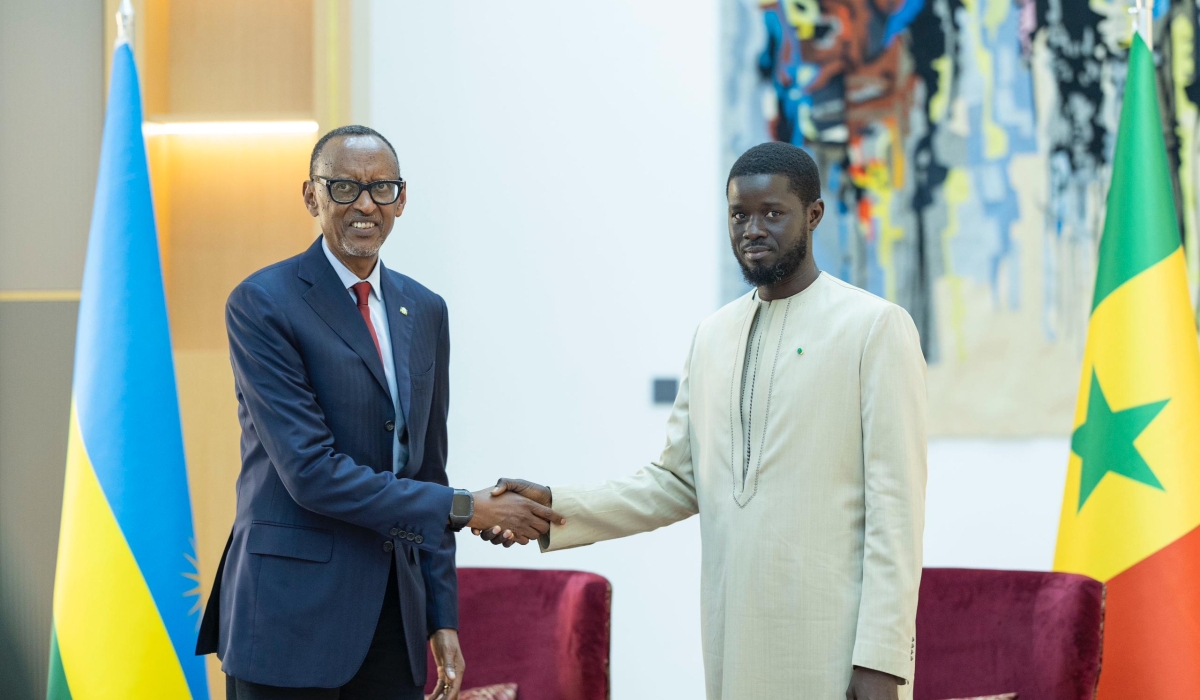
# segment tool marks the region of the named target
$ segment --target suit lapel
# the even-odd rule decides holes
[[[301,261],[299,276],[313,286],[302,296],[310,306],[362,359],[384,392],[390,396],[385,374],[379,354],[366,325],[338,276],[324,256],[320,236],[304,255]]]
[[[410,365],[410,352],[412,341],[413,325],[407,314],[401,313],[401,309],[408,310],[412,302],[403,289],[403,278],[383,267],[381,262],[381,282],[385,311],[388,315],[388,326],[396,378],[396,383],[400,407],[406,426],[410,423],[411,382]]]

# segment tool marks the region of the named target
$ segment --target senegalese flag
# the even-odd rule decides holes
[[[80,301],[66,474],[54,596],[48,700],[169,700],[209,698],[203,660],[193,654],[199,620],[199,593],[192,520],[162,272],[152,206],[136,68],[127,42],[115,49],[96,193]]]
[[[1200,697],[1200,492],[1200,358],[1160,116],[1152,53],[1139,35],[1134,37],[1121,113],[1076,414],[1055,559],[1056,570],[1083,574],[1107,583],[1107,604],[1099,700],[1195,700]]]

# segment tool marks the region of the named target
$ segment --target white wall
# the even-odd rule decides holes
[[[926,566],[1042,570],[1051,569],[1069,452],[1068,438],[1042,438],[1029,440],[983,440],[951,439],[931,440],[929,454],[924,560]]]
[[[719,152],[717,0],[483,3],[376,0],[371,7],[370,123],[390,137],[399,151],[411,202],[383,253],[387,265],[410,274],[445,296],[450,306],[453,350],[450,470],[455,485],[477,489],[506,474],[554,484],[597,481],[630,473],[659,453],[667,410],[650,405],[651,377],[677,375],[696,323],[718,305],[718,263],[726,251]],[[699,637],[698,522],[694,519],[655,533],[549,556],[530,548],[500,549],[462,538],[459,565],[570,568],[599,572],[613,581],[613,698],[704,697]],[[958,440],[931,443],[926,561],[928,565],[1046,569],[1051,561],[1068,446],[1064,439],[1011,442]]]
[[[629,0],[583,3],[528,0],[519,3],[382,1],[371,6],[371,120],[399,149],[410,204],[383,252],[386,263],[417,278],[448,299],[452,332],[450,469],[455,485],[478,489],[507,474],[555,484],[602,479],[632,472],[661,451],[666,410],[650,405],[651,378],[678,375],[696,323],[717,306],[717,255],[721,253],[721,179],[717,164],[716,1]],[[609,577],[614,587],[612,675],[614,698],[703,697],[699,636],[698,525],[696,520],[644,537],[553,555],[499,549],[463,538],[459,565],[590,569]]]

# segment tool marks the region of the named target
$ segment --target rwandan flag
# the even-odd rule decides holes
[[[128,43],[115,49],[96,194],[80,302],[64,498],[54,594],[48,700],[169,700],[209,698],[203,660],[193,654],[199,621],[199,591],[191,512],[162,273],[153,214],[136,68]]]
[[[1200,356],[1173,196],[1151,52],[1140,36],[1134,37],[1120,121],[1084,360],[1054,569],[1087,575],[1107,584],[1106,627],[1098,700],[1195,700],[1200,697],[1200,474]]]

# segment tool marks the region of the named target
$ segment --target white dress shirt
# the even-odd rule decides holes
[[[322,247],[326,257],[341,281],[357,308],[357,297],[351,287],[360,282],[368,282],[371,287],[371,293],[368,298],[369,313],[377,336],[385,375],[396,416],[393,434],[393,472],[397,474],[407,461],[407,445],[400,440],[405,427],[404,417],[398,404],[398,396],[395,366],[390,340],[388,319],[380,285],[381,267],[378,261],[367,278],[363,280],[345,266],[332,252],[323,236]]]

